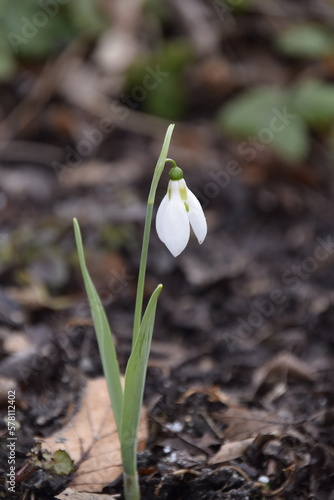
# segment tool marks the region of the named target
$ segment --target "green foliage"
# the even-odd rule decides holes
[[[223,3],[230,9],[232,13],[241,13],[249,11],[252,6],[256,3],[256,0],[227,0]]]
[[[100,353],[103,368],[106,379],[111,402],[118,431],[120,433],[122,416],[123,394],[120,377],[120,372],[114,344],[107,318],[100,299],[87,269],[84,254],[80,229],[78,222],[75,218],[73,222],[77,248],[81,270],[92,315]]]
[[[230,133],[252,134],[257,133],[260,128],[268,125],[270,120],[273,115],[271,110],[275,107],[280,107],[282,102],[286,102],[287,95],[280,89],[274,87],[272,88],[257,87],[245,92],[229,102],[224,108],[220,117],[222,123]]]
[[[334,126],[333,126],[330,131],[329,137],[328,138],[327,145],[329,152],[330,157],[334,162]]]
[[[157,302],[159,296],[163,285],[159,285],[153,293],[148,304],[140,326],[139,334],[131,353],[127,366],[125,376],[124,399],[123,405],[121,433],[120,438],[125,471],[129,475],[135,475],[136,471],[136,465],[135,458],[138,428],[143,397],[147,366],[150,350],[153,332]]]
[[[258,87],[246,91],[232,100],[222,108],[218,117],[218,121],[224,131],[232,136],[249,139],[250,144],[254,141],[268,146],[286,161],[295,162],[302,160],[308,152],[307,130],[303,121],[292,106],[290,92],[274,87]]]
[[[327,30],[324,26],[315,24],[302,24],[292,26],[288,29],[277,36],[275,42],[278,49],[284,54],[293,57],[316,58],[334,54],[334,37],[333,33]]]
[[[184,70],[192,61],[194,56],[192,50],[187,41],[183,39],[179,39],[171,42],[166,42],[149,57],[140,59],[128,70],[127,77],[127,87],[132,101],[135,101],[136,107],[139,107],[148,113],[172,120],[179,120],[183,118],[186,112],[187,106],[187,89],[184,77]],[[163,74],[160,79],[157,79],[154,88],[148,88],[145,84],[145,80],[148,74],[147,67],[154,70],[158,67]],[[136,102],[136,98],[133,90],[136,86],[140,86],[146,94],[145,99]]]
[[[293,103],[296,110],[305,120],[310,126],[316,130],[324,130],[334,122],[334,84],[330,83],[326,83],[318,80],[309,80],[300,83],[295,90]]]
[[[0,46],[1,52],[0,79],[7,79],[14,73],[17,63],[17,59],[28,59],[33,60],[46,58],[51,53],[64,45],[77,36],[95,36],[105,27],[106,23],[94,0],[71,0],[62,6],[56,1],[52,2],[33,0],[28,1],[18,0],[14,2],[10,0],[2,0],[0,4]]]
[[[133,232],[133,227],[129,224],[121,223],[117,224],[109,223],[101,226],[99,235],[101,246],[106,249],[113,251],[118,251],[125,245],[130,243],[134,239]]]
[[[35,466],[47,471],[55,475],[69,475],[73,473],[76,469],[73,462],[71,458],[66,451],[62,450],[57,450],[56,452],[52,453],[46,450],[42,449],[42,446],[40,442],[38,442],[28,455],[29,455],[29,462]]]
[[[53,467],[49,471],[57,475],[68,475],[74,472],[75,468],[73,462],[71,458],[66,451],[62,450],[57,450],[53,455]]]
[[[180,120],[186,115],[187,101],[187,94],[184,83],[180,74],[170,74],[167,79],[162,82],[156,89],[149,94],[147,99],[144,104],[143,109],[150,114],[173,120]]]
[[[77,33],[84,33],[84,35],[94,37],[105,29],[108,25],[106,19],[98,9],[98,2],[91,0],[71,0],[68,5],[69,17],[74,28]]]
[[[1,31],[1,21],[0,24],[0,51],[1,55],[0,62],[0,80],[7,80],[13,76],[15,72],[16,66],[15,60],[13,56],[13,52],[11,47],[6,38],[3,31]]]
[[[150,18],[151,22],[155,23],[158,19],[161,23],[166,22],[170,20],[172,16],[169,4],[165,2],[161,2],[160,0],[146,0],[144,4],[144,9],[146,13],[150,14]]]

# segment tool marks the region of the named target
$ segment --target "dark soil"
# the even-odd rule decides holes
[[[153,232],[150,252],[147,292],[160,280],[165,286],[159,305],[145,397],[150,419],[150,439],[147,450],[139,459],[143,498],[179,499],[304,498],[330,499],[333,491],[333,354],[334,298],[332,290],[334,206],[323,188],[313,188],[280,178],[253,187],[237,178],[206,207],[210,232],[201,248],[193,240],[181,257],[175,259],[168,254]],[[75,214],[81,219],[88,253],[95,247],[90,259],[98,289],[109,289],[104,284],[107,275],[112,298],[106,308],[115,334],[123,368],[130,349],[131,313],[134,297],[140,235],[143,224],[129,215],[125,221],[104,220],[106,232],[111,225],[109,242],[103,241],[103,228],[89,219],[93,210],[109,213],[116,197],[109,194],[108,186],[92,188],[53,189],[47,201],[31,199],[21,209],[16,199],[5,208],[9,225],[15,216],[19,241],[11,258],[11,266],[3,269],[3,285],[1,298],[3,347],[0,375],[16,383],[18,409],[16,417],[20,425],[18,459],[23,467],[34,434],[47,435],[66,421],[67,408],[74,397],[79,397],[83,376],[93,377],[101,373],[98,351],[77,265],[70,264],[74,246],[69,218]],[[52,284],[54,275],[63,280],[55,293],[50,289],[49,304],[12,295],[18,285],[19,273],[29,270],[30,281],[39,273]],[[22,492],[35,492],[40,499],[54,494],[65,486],[65,481],[44,477],[47,473],[33,472],[21,481]],[[212,464],[210,460],[225,442],[239,442],[255,436],[256,440],[234,459]],[[147,184],[144,177],[142,186],[118,187],[118,199],[124,190],[132,190],[138,198],[138,213],[143,211]],[[9,335],[28,338],[29,349],[10,354],[7,349]],[[53,303],[59,296],[67,297],[69,306],[60,312]],[[188,184],[201,190],[200,176],[190,172]],[[22,178],[31,172],[32,166],[16,166]],[[60,218],[57,213],[64,204],[75,206]],[[68,256],[57,268],[55,257],[57,253]],[[108,492],[121,492],[121,484],[108,487]],[[52,174],[45,172],[46,182],[54,182]],[[27,255],[27,251],[35,253],[34,259]],[[88,207],[83,214],[82,202]],[[14,171],[3,167],[5,173]],[[21,282],[20,290],[27,290]]]

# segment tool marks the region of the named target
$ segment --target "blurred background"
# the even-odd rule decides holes
[[[309,381],[318,385],[311,407],[314,412],[333,391],[332,367],[334,312],[333,270],[334,175],[334,6],[332,0],[167,0],[29,0],[2,0],[0,7],[0,215],[0,375],[34,387],[42,370],[46,381],[54,380],[69,366],[90,376],[101,373],[97,348],[74,247],[72,218],[77,216],[82,229],[89,267],[109,316],[123,367],[130,350],[133,308],[147,195],[154,166],[168,125],[176,122],[170,154],[184,171],[187,184],[201,201],[208,221],[209,235],[200,248],[194,238],[180,257],[174,259],[152,230],[147,279],[146,299],[160,281],[165,285],[159,305],[148,380],[148,394],[162,393],[161,380],[174,384],[215,384],[240,394],[252,385],[255,393],[296,414],[308,415]],[[168,179],[167,168],[158,187],[157,204],[165,194]],[[30,425],[47,433],[29,405]],[[272,388],[279,381],[286,389],[273,395]],[[265,375],[257,370],[272,361]],[[276,358],[283,353],[289,355],[288,361]]]

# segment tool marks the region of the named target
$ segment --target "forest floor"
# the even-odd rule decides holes
[[[251,161],[235,152],[237,144],[223,135],[211,117],[221,101],[249,84],[287,84],[306,67],[272,54],[266,22],[268,13],[260,10],[229,24],[225,41],[234,51],[199,59],[185,76],[190,90],[187,117],[176,126],[169,155],[184,169],[187,184],[201,201],[208,221],[208,236],[200,247],[193,237],[184,253],[174,260],[152,229],[145,295],[146,300],[159,282],[165,285],[159,301],[147,378],[139,468],[142,495],[144,500],[265,500],[334,500],[334,287],[334,236],[333,165],[321,135],[310,134],[310,157],[296,166],[282,160],[267,147],[258,149]],[[82,470],[98,440],[85,452],[85,431],[79,437],[79,450],[67,450],[78,468],[71,475],[50,474],[46,442],[80,416],[91,381],[100,384],[102,373],[97,344],[75,252],[72,219],[77,216],[81,226],[89,268],[108,314],[123,372],[130,352],[133,311],[146,201],[151,177],[168,122],[132,107],[116,108],[111,115],[95,97],[84,76],[93,75],[89,51],[73,45],[34,79],[34,67],[1,89],[1,105],[8,115],[1,125],[4,139],[0,146],[0,206],[2,223],[0,233],[0,437],[0,498],[8,498],[8,394],[15,395],[16,477],[14,499],[86,499],[84,490],[121,498],[123,484],[119,469],[110,482],[102,471],[121,464],[101,447],[88,468]],[[158,188],[157,203],[165,195],[168,179],[165,173]],[[308,20],[312,15],[296,2],[280,2],[293,5]],[[311,71],[323,77],[324,66],[313,65]],[[60,83],[58,78],[75,66],[70,78]],[[225,65],[237,53],[239,64]],[[251,71],[237,73],[246,61]],[[326,65],[327,76],[333,77],[333,65]]]

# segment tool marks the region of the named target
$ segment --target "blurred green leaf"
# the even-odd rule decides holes
[[[253,6],[256,0],[213,0],[211,3],[214,12],[221,23],[224,23],[225,20],[239,14],[241,15],[249,11]]]
[[[225,0],[223,3],[230,9],[232,13],[241,13],[246,12],[255,4],[256,0]]]
[[[40,0],[32,0],[28,2],[18,0],[14,3],[9,0],[3,0],[0,4],[0,31],[6,39],[11,50],[11,58],[15,65],[15,58],[42,59],[66,44],[75,37],[82,34],[95,35],[101,31],[106,24],[96,2],[92,0],[72,0],[64,5],[57,2],[51,2]]]
[[[159,1],[161,0],[146,0],[144,3],[144,10],[151,15],[150,21],[155,24],[156,20],[159,19],[162,23],[170,20],[172,16],[169,3],[164,2]]]
[[[316,58],[326,56],[334,53],[334,35],[323,26],[315,24],[302,24],[300,25],[296,25],[281,33],[276,38],[275,43],[278,49],[283,53],[289,56],[296,57]]]
[[[152,59],[152,63],[160,63],[168,71],[175,73],[179,72],[184,70],[185,66],[188,66],[194,59],[194,53],[192,48],[187,39],[179,38],[164,44],[154,53]]]
[[[90,0],[72,0],[68,5],[69,10],[71,17],[74,26],[77,30],[84,31],[85,34],[94,35],[98,34],[104,29],[108,26],[107,19],[97,7],[98,2]]]
[[[251,148],[253,143],[261,143],[269,147],[285,160],[295,162],[302,160],[308,152],[308,140],[306,127],[303,121],[291,105],[291,97],[290,92],[274,87],[260,87],[249,90],[238,96],[222,108],[218,117],[218,121],[224,131],[233,136],[247,139]]]
[[[0,33],[0,51],[1,55],[0,62],[0,80],[6,80],[12,77],[15,72],[16,68],[16,64],[13,52],[8,42],[5,38],[3,33]]]
[[[270,120],[273,115],[272,108],[281,106],[284,101],[285,105],[289,99],[287,94],[280,89],[273,87],[256,87],[246,91],[232,99],[223,107],[219,117],[221,123],[228,133],[245,135],[257,133],[260,128],[268,125]]]
[[[28,3],[20,1],[16,2],[15,7],[9,7],[3,20],[3,28],[7,32],[7,36],[12,48],[14,57],[37,59],[46,57],[55,47],[67,41],[71,34],[68,17],[65,15],[66,9],[57,3],[53,15],[44,10],[36,0],[34,0]]]
[[[184,115],[185,115],[187,106],[187,93],[181,77],[177,75],[170,74],[167,79],[163,81],[149,94],[147,99],[144,103],[143,108],[147,113],[162,117],[169,120],[181,120]]]
[[[310,80],[300,83],[295,91],[293,103],[295,108],[310,126],[316,129],[322,129],[327,127],[334,122],[334,84],[330,83],[325,83],[318,80]]]
[[[330,131],[330,133],[327,142],[327,147],[329,154],[329,155],[333,162],[334,160],[334,126],[333,126]]]
[[[133,103],[132,107],[138,107],[149,113],[172,120],[179,120],[185,115],[187,107],[187,94],[186,85],[184,81],[184,71],[193,60],[194,54],[192,49],[186,40],[182,39],[178,39],[171,42],[165,43],[154,52],[151,57],[138,60],[128,71],[127,76],[127,93]],[[137,100],[135,89],[139,86],[141,89],[141,98]],[[150,74],[158,76],[149,78]],[[149,85],[146,83],[149,79]]]
[[[296,115],[293,122],[274,136],[274,140],[270,146],[282,159],[293,163],[297,163],[301,161],[305,158],[309,151],[308,134],[307,129],[303,121]]]
[[[135,237],[133,234],[132,226],[129,224],[117,224],[109,223],[105,225],[101,225],[99,232],[99,238],[101,247],[110,251],[118,251],[125,245],[130,243]]]

